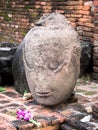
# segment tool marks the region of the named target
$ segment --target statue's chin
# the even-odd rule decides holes
[[[39,100],[41,101],[37,101],[38,104],[46,106],[50,106],[51,107],[56,106],[61,104],[61,101],[60,103],[52,102],[48,100],[48,102],[43,101]]]
[[[35,99],[37,101],[37,103],[45,106],[55,106],[61,104],[64,100],[62,100],[62,99],[58,100],[54,95],[53,91],[52,93],[48,93],[48,94],[42,94],[42,93],[41,94],[39,93],[36,94],[36,98]],[[55,98],[54,98],[55,97]]]

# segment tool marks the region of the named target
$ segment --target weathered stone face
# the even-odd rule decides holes
[[[80,61],[80,46],[78,36],[74,29],[73,29],[63,15],[61,15],[57,13],[53,13],[45,17],[45,16],[42,17],[34,28],[30,30],[24,39],[24,43],[23,54],[25,70],[27,81],[34,99],[39,103],[45,105],[53,106],[61,103],[65,100],[69,98],[69,97],[72,93],[76,83],[77,78],[79,74]]]

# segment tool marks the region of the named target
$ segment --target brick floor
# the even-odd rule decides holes
[[[21,108],[19,109],[23,108],[32,112],[35,118],[35,120],[36,120],[42,124],[42,128],[39,129],[42,130],[57,130],[59,126],[59,122],[60,123],[64,122],[65,118],[59,113],[55,111],[55,108],[54,110],[49,108],[50,107],[45,107],[37,104],[33,99],[27,100],[29,101],[24,101],[21,95],[17,93],[17,92],[13,90],[15,89],[8,89],[4,92],[0,93],[0,118],[1,116],[0,120],[1,124],[0,126],[0,130],[30,130],[34,128],[35,130],[35,128],[34,124],[21,120],[19,120],[16,118],[16,114],[15,114],[18,109]],[[2,125],[5,124],[4,126]]]
[[[1,92],[0,95],[0,130],[60,130],[83,130],[81,129],[89,130],[98,130],[98,119],[93,118],[92,109],[92,105],[97,102],[98,102],[98,93],[93,95],[94,96],[89,96],[85,94],[83,90],[81,93],[76,93],[76,98],[74,97],[63,104],[53,107],[46,107],[38,104],[32,99],[27,100],[23,100],[23,97],[12,88],[11,87],[7,87],[5,92]],[[18,120],[16,117],[16,112],[19,108],[23,108],[27,110],[31,111],[34,116],[34,119],[39,122],[40,122],[42,126],[39,128],[38,128],[33,124],[22,120]],[[81,122],[81,119],[89,115],[92,115],[91,120],[90,120],[87,122]],[[78,97],[78,101],[76,100]],[[98,86],[98,84],[95,85]],[[85,86],[84,89],[85,91]]]

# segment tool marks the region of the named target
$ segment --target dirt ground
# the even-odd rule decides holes
[[[84,104],[89,102],[93,102],[93,103],[97,101],[98,101],[98,83],[96,82],[95,82],[88,77],[83,77],[77,80],[77,84],[75,88],[75,94],[78,98],[79,102]]]
[[[77,84],[75,89],[76,91],[76,93],[82,93],[89,96],[93,96],[97,94],[98,94],[98,83],[93,81],[94,80],[90,80],[88,77],[88,79],[84,77],[85,78],[81,78],[77,80]]]

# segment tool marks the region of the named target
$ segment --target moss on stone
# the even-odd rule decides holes
[[[11,116],[16,117],[16,111],[9,111],[7,112],[5,113]]]
[[[7,90],[3,87],[0,87],[0,92],[6,91]]]
[[[25,36],[29,30],[24,30],[20,32],[22,36]]]
[[[98,93],[95,91],[89,91],[84,94],[86,95],[94,95]]]
[[[33,13],[31,14],[33,15],[30,15],[32,19],[36,19],[37,18],[38,20],[39,13],[35,12]]]
[[[3,17],[5,21],[12,21],[12,20],[8,15],[6,12],[0,12],[0,16],[2,16]]]
[[[8,34],[2,34],[4,35],[0,36],[0,42],[6,42],[15,43],[15,39],[13,37],[6,35]]]
[[[11,2],[10,4],[11,1],[10,0],[6,0],[6,6],[7,8],[11,8]]]
[[[79,93],[85,93],[85,90],[81,89],[77,89],[76,92]]]
[[[32,9],[36,6],[34,5],[30,4],[32,5],[27,5],[23,8],[27,9],[25,10]]]

